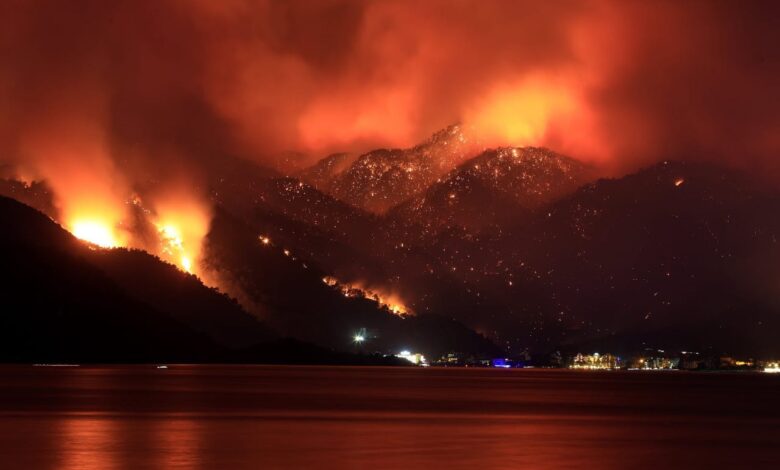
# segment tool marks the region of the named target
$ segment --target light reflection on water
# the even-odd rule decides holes
[[[735,467],[776,468],[780,436],[780,411],[775,405],[780,389],[779,378],[753,375],[627,373],[414,369],[182,366],[159,372],[142,366],[52,371],[20,367],[0,367],[0,468],[112,469],[387,468],[645,468]]]
[[[82,418],[66,418],[57,423],[54,430],[58,446],[57,452],[60,456],[57,467],[64,470],[99,469],[113,470],[119,467],[118,447],[122,444],[117,433],[118,422],[110,419]]]

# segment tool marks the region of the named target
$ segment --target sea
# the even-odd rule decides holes
[[[780,468],[780,374],[659,371],[584,371],[539,369],[170,365],[162,369],[154,365],[57,367],[22,365],[0,366],[0,468],[77,470],[144,469],[556,469]]]

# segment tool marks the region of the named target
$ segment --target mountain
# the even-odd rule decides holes
[[[254,234],[266,236],[279,246],[289,250],[317,265],[330,274],[354,279],[387,278],[381,254],[385,251],[365,242],[373,239],[379,224],[376,216],[339,200],[294,177],[284,177],[247,161],[225,158],[209,172],[209,192],[213,205],[243,222]]]
[[[89,269],[99,269],[101,278],[115,286],[133,299],[168,317],[181,323],[221,345],[228,347],[245,347],[276,337],[254,317],[243,311],[235,301],[216,291],[203,285],[199,279],[176,268],[143,251],[119,248],[110,250],[94,249],[77,240],[47,217],[9,199],[3,198],[3,215],[8,227],[3,234],[11,246],[19,245],[29,251],[39,248],[52,251],[55,258],[76,256],[77,262],[89,264]],[[47,267],[40,266],[42,273],[58,266],[53,259]],[[28,253],[36,259],[40,255],[33,253]]]
[[[271,304],[286,297],[284,309],[293,314],[278,314],[286,323],[273,325],[284,333],[337,347],[349,344],[349,336],[342,325],[360,329],[366,322],[339,319],[340,312],[352,311],[354,307],[339,307],[340,295],[324,304],[335,313],[327,321],[334,325],[326,328],[311,312],[319,312],[315,301],[303,306],[299,304],[324,286],[322,277],[332,276],[346,283],[356,283],[399,296],[418,316],[397,324],[397,318],[384,319],[384,314],[375,318],[385,338],[404,338],[415,324],[429,325],[438,321],[443,329],[456,316],[462,319],[477,316],[489,307],[477,293],[461,288],[425,249],[407,251],[401,242],[407,237],[383,217],[369,213],[338,200],[297,179],[270,174],[244,161],[230,163],[210,171],[212,200],[220,208],[212,224],[209,262],[224,278],[224,285],[249,308],[261,313]],[[464,338],[446,342],[435,328],[423,333],[427,340],[414,342],[422,351],[439,342],[430,354],[437,354],[445,349],[497,353],[497,349],[482,338],[490,330],[482,329],[483,335],[476,335],[461,324],[456,327]],[[305,261],[308,271],[288,273],[287,265],[292,259],[283,256],[285,249],[295,257],[298,271]],[[380,342],[373,344],[395,350],[400,342]],[[309,315],[310,320],[292,321],[294,313]],[[270,241],[268,245],[261,245],[257,239],[262,236]],[[431,315],[439,320],[421,321],[423,315]],[[247,266],[247,258],[254,255],[260,256]],[[311,336],[304,335],[304,328],[311,328]],[[479,329],[481,322],[469,323]],[[267,258],[270,252],[275,252],[274,259]]]
[[[504,292],[494,291],[491,298],[519,312],[525,302],[518,289],[533,290],[545,302],[539,306],[544,323],[526,338],[527,345],[549,335],[562,344],[598,339],[611,341],[625,334],[664,347],[770,354],[780,354],[777,338],[780,333],[780,214],[780,195],[777,191],[733,170],[703,164],[664,162],[628,176],[589,184],[567,197],[540,208],[530,219],[504,227],[500,235],[463,248],[454,267],[458,273],[471,266],[478,275],[463,277],[474,289],[502,285]],[[509,331],[506,322],[500,329]]]
[[[219,286],[282,334],[311,341],[341,350],[352,349],[351,338],[355,331],[366,328],[382,336],[370,344],[372,351],[393,352],[406,348],[425,352],[432,357],[453,350],[490,354],[501,354],[494,345],[464,326],[442,316],[430,321],[413,318],[401,320],[369,299],[346,299],[342,293],[323,283],[323,277],[334,275],[351,283],[358,279],[388,287],[380,253],[370,253],[371,247],[361,245],[359,241],[372,239],[377,225],[376,217],[337,200],[304,183],[239,159],[226,159],[210,171],[209,189],[217,211],[208,240],[209,263]],[[201,299],[182,309],[175,308],[185,299],[193,298],[191,280],[201,287],[196,278],[187,276],[141,251],[97,250],[90,255],[90,261],[137,298],[175,318],[180,310],[187,313],[186,323],[233,347],[247,347],[263,339],[255,318],[248,315],[210,315],[216,308],[212,299]],[[260,236],[272,241],[257,253]],[[250,252],[257,255],[254,265],[244,266]],[[442,328],[451,330],[453,334],[446,338],[438,338]]]
[[[358,332],[365,331],[366,343],[359,346],[362,350],[395,353],[405,349],[422,352],[427,356],[437,358],[448,351],[460,351],[491,356],[502,352],[490,341],[450,318],[437,315],[409,315],[402,317],[394,313],[382,297],[391,295],[381,292],[376,294],[381,300],[375,300],[366,286],[366,294],[354,289],[347,291],[329,281],[330,275],[304,256],[277,243],[273,238],[258,234],[251,226],[224,210],[217,210],[205,247],[207,268],[218,277],[223,288],[237,297],[282,334],[341,350],[354,349],[353,338]]]
[[[780,191],[732,169],[698,163],[663,162],[625,176],[594,181],[594,170],[547,148],[503,148],[488,150],[470,158],[458,127],[452,127],[410,150],[377,150],[357,157],[334,155],[297,175],[309,182],[238,159],[216,160],[208,173],[208,193],[217,212],[204,251],[221,287],[263,321],[254,333],[236,316],[222,325],[203,325],[216,300],[202,301],[202,311],[193,306],[183,317],[174,311],[179,299],[192,296],[188,281],[174,282],[175,270],[154,276],[168,279],[158,285],[140,282],[154,260],[136,252],[89,250],[84,259],[132,298],[199,333],[210,332],[209,340],[219,345],[227,340],[246,345],[268,325],[273,330],[333,349],[392,352],[400,348],[424,351],[429,356],[455,350],[491,354],[521,350],[548,351],[558,348],[660,348],[771,355],[780,353],[775,339],[780,331],[780,252],[778,248]],[[45,186],[7,184],[3,190],[46,206]],[[391,299],[415,314],[402,319],[373,297]],[[352,335],[364,331],[371,341],[353,346]]]
[[[423,225],[425,232],[429,235],[459,227],[471,233],[478,233],[485,230],[496,230],[525,217],[533,210],[573,192],[592,178],[592,171],[577,161],[542,148],[504,148],[488,150],[458,166],[441,180],[430,186],[424,193],[392,209],[388,216],[399,221],[415,221]]]
[[[54,204],[54,198],[50,189],[46,183],[39,181],[35,181],[30,183],[26,183],[10,178],[0,178],[0,195],[17,200],[42,212],[52,218],[57,217],[57,211]]]
[[[325,190],[330,186],[331,182],[344,172],[356,159],[358,156],[350,153],[336,153],[325,157],[313,165],[296,173],[296,177],[320,190]]]
[[[778,309],[776,235],[776,191],[730,169],[691,163],[666,162],[620,178],[593,181],[593,170],[544,148],[488,150],[473,158],[461,160],[432,181],[428,175],[414,184],[424,188],[384,214],[371,214],[352,205],[356,202],[330,188],[330,195],[294,178],[275,177],[255,194],[256,203],[238,213],[226,202],[225,207],[258,235],[266,235],[277,245],[318,266],[318,274],[333,275],[345,282],[357,282],[396,292],[414,312],[452,318],[512,351],[525,349],[546,350],[564,345],[642,343],[684,348],[732,351],[773,351],[769,333],[774,334]],[[362,188],[375,188],[392,198],[412,180],[383,180],[408,161],[406,151],[378,151],[359,156],[347,169],[334,172],[342,182],[368,168],[375,157],[384,162]]]
[[[339,199],[355,206],[374,213],[381,213],[409,198],[424,191],[428,186],[468,157],[472,144],[463,132],[460,125],[454,125],[436,133],[426,141],[414,147],[406,149],[378,149],[361,155],[347,168],[335,174],[330,182],[312,179],[317,187]],[[319,166],[327,166],[327,161],[318,163]],[[313,169],[310,174],[319,174]]]
[[[291,339],[281,340],[226,296],[204,286],[195,278],[143,252],[118,249],[102,250],[76,239],[44,215],[12,199],[0,197],[0,219],[4,228],[0,233],[0,294],[3,304],[0,320],[0,362],[64,363],[125,362],[205,362],[395,364],[395,360],[379,357],[341,353]]]
[[[200,333],[169,316],[134,298],[102,271],[89,262],[90,250],[43,215],[13,200],[0,197],[0,216],[4,228],[0,233],[2,281],[0,285],[3,302],[0,350],[1,360],[12,362],[150,361],[175,360],[203,360],[222,353],[223,349],[205,334]]]

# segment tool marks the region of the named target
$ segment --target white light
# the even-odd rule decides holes
[[[358,343],[363,342],[365,339],[366,338],[362,335],[358,334],[353,337],[353,340]]]

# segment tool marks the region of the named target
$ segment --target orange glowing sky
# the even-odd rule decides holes
[[[5,104],[0,120],[0,146],[4,160],[15,162],[41,158],[23,151],[31,132],[44,139],[51,128],[56,136],[62,123],[76,122],[93,130],[71,138],[98,139],[108,158],[130,168],[166,168],[157,156],[162,152],[176,153],[185,164],[231,152],[262,161],[277,151],[302,150],[308,163],[330,150],[360,150],[379,145],[402,146],[413,144],[453,122],[474,120],[487,145],[500,143],[566,146],[575,157],[612,162],[621,167],[685,152],[725,156],[737,149],[753,162],[773,166],[778,146],[776,19],[773,2],[690,1],[577,1],[428,0],[424,2],[336,0],[231,0],[221,1],[137,0],[11,1],[0,4],[0,96]],[[36,130],[41,119],[49,121],[43,130]]]
[[[8,0],[0,5],[0,163],[29,178],[47,180],[53,188],[65,226],[103,244],[133,244],[125,232],[131,189],[152,179],[196,180],[207,164],[229,153],[273,165],[280,151],[300,151],[300,166],[333,151],[412,145],[451,123],[461,122],[481,145],[541,145],[599,165],[607,172],[623,172],[662,158],[717,159],[777,176],[780,126],[777,8],[774,2],[602,0],[518,1],[488,0],[367,1],[353,0],[120,0],[109,2],[98,0]],[[173,224],[193,257],[210,211],[199,192],[184,188],[177,204],[187,209],[170,211],[170,198],[144,201],[156,215],[151,222],[163,227]]]

